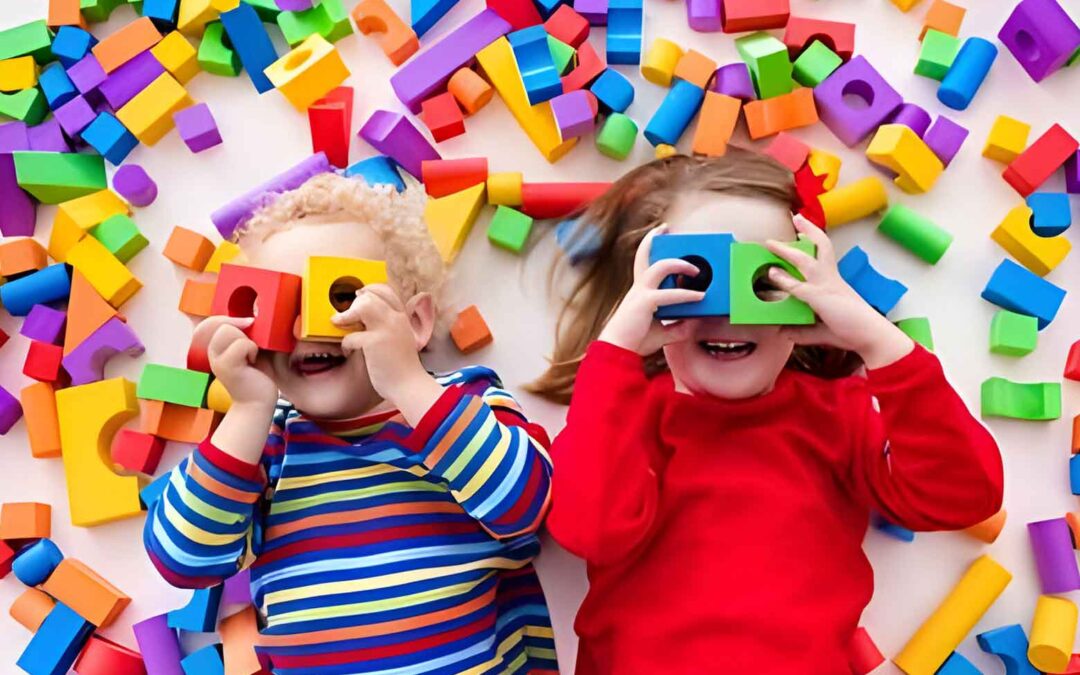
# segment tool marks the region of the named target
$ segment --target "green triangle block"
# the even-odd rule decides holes
[[[99,191],[107,188],[104,158],[98,155],[31,151],[17,151],[12,154],[15,165],[17,181],[20,187],[45,204],[56,204]]]
[[[566,73],[577,51],[571,46],[549,35],[547,38],[549,50],[552,56],[555,66],[557,72],[561,75]]]

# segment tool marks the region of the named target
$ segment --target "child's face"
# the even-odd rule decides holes
[[[705,317],[684,320],[692,325],[690,339],[664,347],[665,357],[679,391],[728,399],[748,398],[768,392],[790,357],[794,344],[781,331],[780,326],[731,325],[728,317]],[[684,195],[669,212],[667,222],[672,233],[731,233],[740,242],[763,242],[768,239],[791,242],[796,237],[790,210],[780,203],[763,199],[700,191]]]

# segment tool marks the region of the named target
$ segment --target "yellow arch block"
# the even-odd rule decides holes
[[[1038,598],[1029,641],[1028,659],[1038,670],[1048,673],[1060,673],[1065,671],[1071,659],[1078,621],[1078,608],[1070,599],[1043,595]]]
[[[1031,227],[1032,210],[1024,203],[1011,210],[1005,218],[991,234],[991,239],[997,243],[1019,262],[1034,273],[1044,277],[1062,262],[1071,251],[1071,242],[1063,235],[1052,237],[1041,237],[1035,234]]]
[[[382,261],[324,256],[312,256],[307,259],[302,277],[301,316],[301,330],[300,339],[311,340],[338,341],[350,332],[335,325],[330,319],[339,311],[348,307],[335,308],[330,294],[336,290],[355,291],[367,284],[382,284],[387,282],[386,262]]]
[[[862,179],[819,195],[819,201],[824,213],[827,227],[831,228],[867,217],[885,209],[888,205],[888,196],[882,181],[874,175]]]
[[[890,169],[898,175],[893,183],[906,192],[916,194],[929,191],[937,181],[944,169],[943,163],[937,156],[915,132],[907,126],[899,124],[887,124],[880,127],[867,149],[866,153],[870,161]]]
[[[425,210],[426,224],[444,262],[448,263],[452,262],[460,250],[478,216],[484,202],[485,184],[481,183],[439,199],[428,199]]]
[[[139,413],[134,384],[123,378],[114,378],[99,382],[58,390],[56,396],[62,453],[72,525],[91,526],[141,514],[141,506],[139,497],[140,479],[135,476],[119,476],[113,471],[110,446],[114,435],[124,422]]]

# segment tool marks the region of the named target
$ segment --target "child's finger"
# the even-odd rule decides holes
[[[653,292],[652,297],[654,306],[659,307],[667,306],[677,304],[689,303],[701,301],[705,297],[705,292],[686,289],[660,289]]]
[[[806,301],[808,284],[796,278],[785,270],[779,267],[773,267],[768,270],[767,276],[769,281],[773,283],[778,289],[791,295],[801,300]]]
[[[634,275],[635,279],[639,278],[649,267],[649,260],[651,249],[651,244],[654,237],[667,231],[667,227],[666,223],[662,223],[647,233],[638,247],[635,253],[634,266]]]
[[[672,258],[660,260],[648,267],[640,276],[639,282],[649,288],[656,289],[668,276],[679,275],[693,277],[699,275],[699,269],[691,263],[682,259]]]
[[[357,291],[358,296],[364,293],[369,293],[375,295],[392,308],[398,311],[404,311],[404,305],[393,288],[386,284],[373,284],[365,286]]]
[[[365,345],[369,337],[368,333],[362,332],[353,332],[344,337],[341,344],[344,355],[347,357],[358,351],[362,352]]]
[[[794,220],[798,231],[816,246],[817,250],[817,260],[822,263],[831,266],[835,266],[835,251],[831,241],[826,232],[801,216],[796,216]]]
[[[766,248],[772,253],[783,260],[795,266],[804,276],[808,276],[808,271],[811,270],[818,261],[812,256],[800,250],[786,244],[770,239],[765,242]]]

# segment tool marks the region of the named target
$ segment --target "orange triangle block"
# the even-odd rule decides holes
[[[111,318],[118,317],[123,318],[94,288],[82,273],[72,269],[71,287],[67,310],[67,318],[64,342],[64,356],[68,354]]]
[[[481,208],[484,202],[485,184],[481,183],[441,198],[428,200],[425,209],[425,219],[430,233],[444,262],[451,263],[461,248],[479,214]]]

